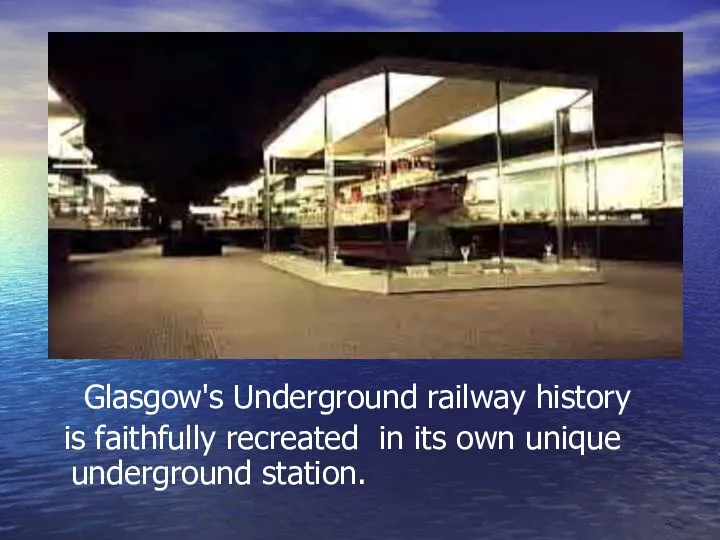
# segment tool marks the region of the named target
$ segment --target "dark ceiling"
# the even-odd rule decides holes
[[[244,182],[261,167],[261,146],[264,139],[321,79],[380,56],[402,56],[594,75],[599,78],[598,111],[598,136],[601,140],[682,131],[682,34],[645,33],[571,34],[267,34],[241,33],[231,34],[49,34],[49,78],[84,111],[87,119],[87,138],[101,167],[113,171],[121,180],[142,183],[158,198],[183,202],[208,200],[229,183]]]

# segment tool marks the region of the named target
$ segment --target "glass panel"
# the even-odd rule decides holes
[[[373,75],[336,89],[321,98],[269,146],[270,158],[266,167],[268,244],[273,249],[294,249],[323,261],[325,271],[346,272],[349,280],[370,279],[394,291],[451,289],[463,279],[463,288],[512,286],[515,282],[547,284],[558,280],[535,277],[540,273],[576,272],[590,267],[596,251],[597,197],[591,93],[587,89],[546,87],[535,84],[453,78],[394,72]]]
[[[389,228],[387,208],[387,178],[385,171],[385,75],[380,73],[339,88],[329,93],[327,97],[327,129],[326,166],[328,182],[327,194],[330,199],[328,229],[329,269],[336,272],[349,271],[356,277],[371,275],[373,279],[383,281],[388,260],[388,248]]]
[[[578,232],[588,224],[589,209],[594,205],[594,163],[592,159],[593,135],[591,94],[587,89],[535,86],[526,84],[500,83],[500,122],[502,142],[502,240],[504,260],[503,272],[515,275],[577,270],[577,261],[594,257],[594,238]]]
[[[270,251],[293,253],[309,257],[316,260],[324,260],[324,247],[326,240],[325,224],[326,224],[324,187],[325,181],[324,162],[321,149],[319,153],[305,158],[270,158],[267,163],[268,174],[264,177],[264,183],[267,187],[267,195],[262,190],[258,196],[266,226],[266,235]]]
[[[665,147],[666,167],[666,206],[673,208],[683,208],[683,147],[682,143],[671,143]]]
[[[88,225],[93,209],[91,194],[91,188],[87,180],[80,175],[64,174],[48,174],[48,207],[49,225],[58,227],[79,226],[83,227]]]
[[[229,186],[220,196],[219,202],[223,212],[224,222],[224,228],[239,229],[250,231],[263,231],[262,197],[264,182],[264,173],[261,172],[247,184]]]
[[[317,261],[325,261],[327,238],[327,197],[325,191],[326,178],[325,163],[325,99],[323,95],[292,123],[268,146],[262,192],[260,198],[264,222],[266,250],[289,252]]]
[[[629,220],[634,213],[642,214],[643,211],[663,205],[667,190],[663,184],[663,163],[662,148],[660,142],[642,145],[631,145],[602,149],[598,153],[599,208],[602,220]]]
[[[80,172],[68,173],[48,173],[48,212],[49,228],[138,228],[142,226],[141,211],[147,203],[147,195],[140,186],[123,185],[109,175],[101,174],[84,174]]]
[[[582,94],[568,89],[539,87],[535,85],[500,82],[500,124],[502,165],[501,202],[503,273],[520,274],[536,271],[549,271],[555,269],[558,239],[557,229],[554,224],[557,214],[559,199],[554,155],[555,147],[555,123],[558,106],[569,103]]]
[[[146,195],[142,187],[137,186],[125,185],[116,185],[106,189],[104,201],[104,207],[106,219],[109,225],[113,227],[132,228],[140,226],[141,216],[141,208]],[[95,208],[97,212],[97,206]]]
[[[593,96],[589,91],[583,98],[558,112],[557,122],[558,160],[558,210],[556,219],[558,232],[557,259],[565,271],[592,271],[598,268],[597,260],[598,252],[597,189],[596,158],[593,118]]]
[[[434,77],[404,73],[389,73],[390,102],[388,154],[391,166],[393,277],[395,284],[412,281],[417,286],[423,280],[433,283],[434,288],[452,287],[452,281],[465,276],[499,272],[498,196],[496,123],[496,85],[494,81]]]

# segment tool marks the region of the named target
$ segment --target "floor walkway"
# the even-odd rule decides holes
[[[49,355],[53,358],[638,358],[682,356],[682,272],[678,268],[635,263],[607,263],[608,284],[596,286],[387,296],[325,288],[262,265],[256,252],[232,249],[223,258],[161,258],[157,247],[76,259],[66,280],[51,291],[49,306]]]

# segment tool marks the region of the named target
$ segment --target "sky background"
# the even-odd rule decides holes
[[[507,0],[495,3],[464,0],[199,0],[139,0],[122,2],[61,0],[56,2],[0,0],[0,65],[3,75],[0,81],[0,156],[43,155],[45,151],[46,112],[47,31],[356,31],[377,30],[400,31],[430,30],[447,31],[592,31],[639,30],[682,31],[684,35],[684,93],[686,150],[714,154],[720,159],[720,9],[713,9],[709,0],[657,0],[650,10],[639,2],[612,0],[590,5],[568,0],[537,2]]]

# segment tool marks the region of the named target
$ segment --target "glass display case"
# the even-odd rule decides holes
[[[546,73],[523,72],[444,63],[394,60],[371,63],[322,83],[265,145],[265,169],[262,201],[267,252],[319,261],[322,273],[353,275],[362,280],[372,276],[388,292],[600,282],[600,226],[616,209],[629,209],[631,215],[682,194],[682,150],[664,143],[628,148],[598,149],[594,131],[593,80]]]
[[[663,204],[668,207],[675,208],[683,208],[683,146],[682,139],[678,138],[673,138],[663,142],[662,152],[664,188],[663,195]]]
[[[215,201],[220,207],[222,214],[222,226],[226,228],[233,228],[255,230],[262,230],[264,225],[262,217],[262,202],[261,195],[265,178],[261,175],[246,184],[229,186]]]
[[[81,177],[64,174],[48,174],[48,213],[49,225],[58,224],[74,224],[78,226],[84,226],[94,213],[91,195],[92,191],[85,180]]]
[[[123,185],[108,174],[88,174],[78,172],[60,174],[48,173],[48,219],[50,228],[137,228],[141,226],[140,211],[142,202],[146,197],[145,191],[140,186]]]

